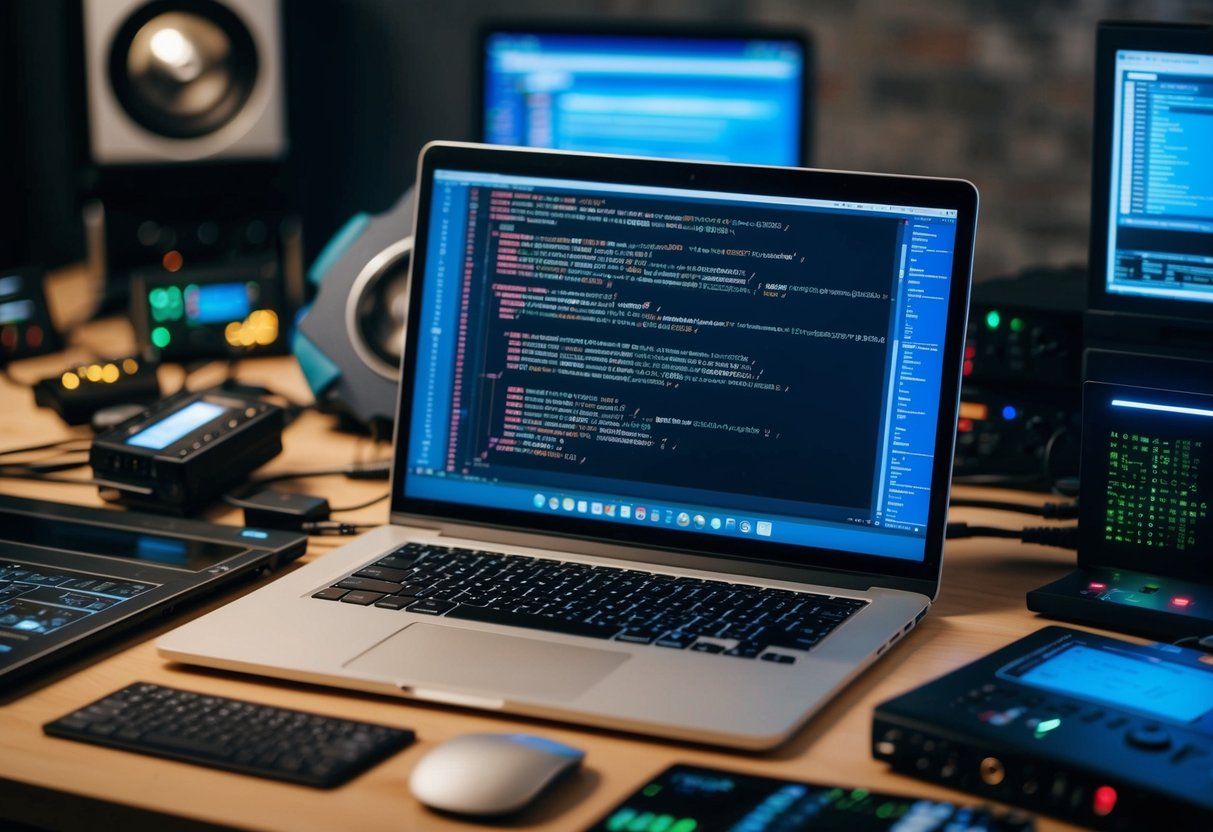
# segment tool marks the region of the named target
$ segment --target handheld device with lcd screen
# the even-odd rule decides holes
[[[1078,569],[1061,579],[1028,593],[1028,609],[1058,618],[1169,639],[1213,635],[1213,395],[1088,382],[1084,385],[1078,561]]]
[[[1035,827],[1031,819],[1021,813],[998,812],[989,807],[965,807],[941,801],[874,792],[857,788],[843,788],[684,765],[674,765],[659,774],[590,828],[587,832],[794,832],[801,830],[845,830],[849,832],[878,832],[882,830],[913,830],[919,832],[960,829],[970,832],[1027,832]]]
[[[259,399],[228,392],[207,392],[176,395],[94,438],[89,459],[97,478],[118,492],[121,503],[185,514],[210,502],[263,463],[277,455],[282,449],[281,434],[285,424],[285,411]]]
[[[1210,762],[1213,758],[1213,655],[1164,643],[1142,645],[1061,627],[1047,627],[960,669],[878,706],[872,726],[873,755],[891,764],[896,771],[1053,815],[1087,827],[1120,830],[1155,828],[1160,823],[1170,830],[1213,828],[1213,791],[1210,787]]]

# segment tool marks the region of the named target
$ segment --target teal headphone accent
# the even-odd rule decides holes
[[[292,341],[292,349],[319,406],[346,414],[382,436],[395,417],[397,384],[408,295],[408,266],[411,259],[413,220],[413,189],[409,189],[388,211],[373,216],[363,211],[351,217],[330,239],[308,271],[308,281],[318,288],[315,301],[300,314]]]

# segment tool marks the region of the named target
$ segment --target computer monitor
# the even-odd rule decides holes
[[[488,143],[635,155],[777,165],[803,165],[809,160],[812,53],[809,37],[803,32],[762,30],[709,31],[695,28],[629,29],[542,28],[522,25],[490,25],[481,32],[482,91],[478,113],[481,139]]]
[[[1099,24],[1097,36],[1088,334],[1088,346],[1185,358],[1213,359],[1213,47],[1213,26],[1107,22]],[[1149,378],[1115,379],[1136,384],[1149,383]]]

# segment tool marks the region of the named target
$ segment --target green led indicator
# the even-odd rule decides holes
[[[630,820],[624,828],[628,832],[648,832],[650,825],[656,817],[652,812],[643,812]]]
[[[662,791],[662,786],[658,783],[652,783],[645,787],[642,793],[643,796],[648,797],[654,797]]]
[[[670,815],[661,815],[656,817],[649,827],[649,832],[669,832],[676,819]]]
[[[688,818],[684,818],[679,820],[670,827],[668,832],[693,832],[698,828],[698,824],[695,820]]]
[[[164,348],[171,342],[171,335],[169,330],[163,327],[157,327],[152,330],[150,337],[153,344],[159,348]]]
[[[985,320],[987,326],[991,331],[996,329],[1000,326],[1001,320],[1000,313],[996,310],[992,310],[987,313]]]
[[[895,804],[886,802],[882,804],[876,809],[875,814],[877,817],[883,820],[889,819],[893,814],[896,808]]]
[[[865,789],[856,789],[851,792],[851,799],[857,801],[861,801],[868,796],[869,792]]]
[[[1025,326],[1023,319],[1016,317],[1011,319],[1010,324],[1010,329],[1014,332],[1021,332]]]
[[[1036,738],[1041,738],[1061,725],[1061,721],[1058,717],[1042,721],[1036,726],[1035,731]]]

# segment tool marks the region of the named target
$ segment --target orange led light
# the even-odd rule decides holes
[[[988,419],[989,413],[989,409],[987,405],[980,403],[961,401],[959,407],[959,417],[977,421],[982,421]]]

